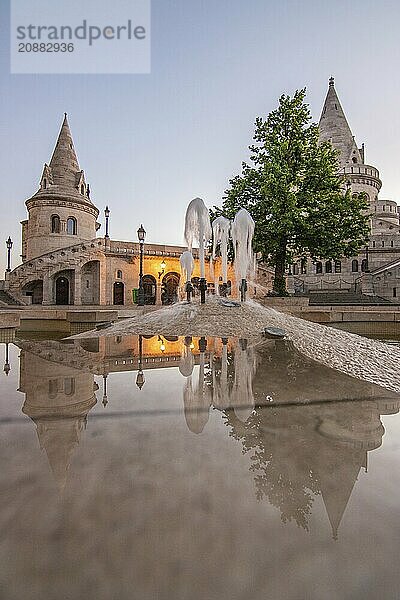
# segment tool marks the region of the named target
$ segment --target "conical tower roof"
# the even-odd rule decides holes
[[[65,113],[61,128],[51,160],[49,165],[51,170],[54,184],[64,187],[71,187],[75,188],[76,184],[77,174],[80,173],[80,169],[73,142],[67,117],[67,113]]]
[[[64,113],[64,117],[54,150],[49,164],[45,163],[41,178],[39,190],[30,198],[25,202],[28,209],[31,203],[34,202],[45,200],[47,204],[52,201],[56,202],[65,201],[72,202],[88,206],[93,213],[97,217],[99,211],[93,204],[90,198],[90,191],[89,186],[86,182],[84,172],[80,168],[73,141],[66,113]]]
[[[340,448],[335,445],[325,447],[321,453],[320,461],[316,469],[319,481],[321,493],[328,517],[331,525],[333,538],[337,540],[338,534],[338,530],[360,470],[365,462],[365,452],[354,450],[345,447]]]
[[[335,149],[339,150],[340,154],[339,158],[341,167],[346,165],[356,163],[361,164],[364,162],[356,143],[335,89],[334,79],[332,76],[329,81],[329,87],[319,123],[320,137],[320,141],[330,141]]]

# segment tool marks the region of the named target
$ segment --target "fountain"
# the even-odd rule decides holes
[[[241,302],[245,301],[247,288],[247,276],[253,265],[252,239],[254,234],[255,224],[249,212],[245,209],[240,209],[236,215],[231,230],[235,256],[235,270],[237,282],[240,282],[239,287],[241,294]]]
[[[222,278],[221,295],[226,297],[228,286],[227,282],[228,278],[227,272],[228,268],[228,251],[229,239],[231,224],[230,220],[222,216],[215,218],[212,224],[213,237],[212,260],[214,262],[216,255],[216,248],[219,243],[222,261]]]
[[[196,198],[190,202],[186,212],[185,223],[185,232],[184,234],[188,249],[191,253],[195,240],[199,243],[200,280],[199,286],[201,294],[201,304],[205,304],[205,296],[207,288],[207,282],[205,276],[205,257],[204,253],[205,243],[211,239],[212,233],[210,222],[209,212],[202,199]]]
[[[185,290],[187,297],[187,301],[189,302],[191,301],[191,297],[193,293],[193,286],[191,282],[191,279],[194,268],[194,261],[192,253],[190,251],[186,251],[181,255],[180,260],[181,271],[184,279],[186,283],[185,284]]]

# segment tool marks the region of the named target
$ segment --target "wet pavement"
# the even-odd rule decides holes
[[[7,346],[9,374],[1,377],[1,528],[0,597],[8,600],[45,598],[92,599],[246,599],[266,600],[398,598],[399,502],[400,396],[385,389],[347,376],[304,357],[287,340],[267,341],[253,346],[245,340],[117,336],[112,338],[69,343],[41,340],[15,340]]]

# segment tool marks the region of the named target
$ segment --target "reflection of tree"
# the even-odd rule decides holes
[[[339,527],[361,468],[367,466],[367,453],[381,445],[384,430],[380,418],[380,405],[385,410],[387,403],[373,400],[369,401],[345,402],[299,405],[257,406],[246,422],[242,423],[231,409],[225,411],[223,419],[229,430],[229,436],[241,442],[244,454],[250,454],[250,470],[254,477],[257,498],[266,500],[280,510],[282,523],[293,521],[308,532],[311,512],[315,496],[321,494],[332,529],[333,538],[337,537]],[[398,404],[391,409],[398,412]]]
[[[254,475],[257,500],[265,499],[280,510],[282,522],[295,521],[297,525],[308,530],[308,519],[310,515],[313,501],[313,495],[319,494],[318,483],[311,469],[298,470],[299,464],[294,468],[293,463],[288,460],[286,444],[280,446],[273,443],[278,436],[273,433],[269,436],[263,429],[264,415],[262,410],[257,410],[250,416],[245,425],[239,421],[232,410],[226,411],[224,419],[227,425],[231,427],[229,435],[235,439],[242,442],[243,453],[251,453],[251,463],[250,470]],[[299,447],[300,452],[304,444],[304,436],[301,429],[293,432],[297,439],[295,445]],[[268,419],[274,419],[277,411],[271,407],[268,411]],[[266,443],[272,440],[272,446]],[[296,448],[292,447],[292,451],[296,453]]]

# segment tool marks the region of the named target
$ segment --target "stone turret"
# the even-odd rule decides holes
[[[362,192],[366,193],[371,204],[376,201],[379,192],[382,186],[378,169],[365,163],[365,150],[363,145],[359,148],[352,133],[335,89],[334,79],[332,76],[329,81],[329,86],[322,112],[319,124],[320,136],[321,141],[330,141],[335,149],[339,151],[340,174],[344,175],[353,192]]]
[[[36,194],[26,201],[29,217],[27,221],[22,222],[22,255],[23,261],[31,259],[56,249],[64,248],[83,241],[89,241],[96,237],[98,210],[91,201],[89,187],[85,180],[84,172],[80,169],[71,134],[66,113],[64,118],[55,148],[49,164],[45,163],[40,182],[40,187]]]

